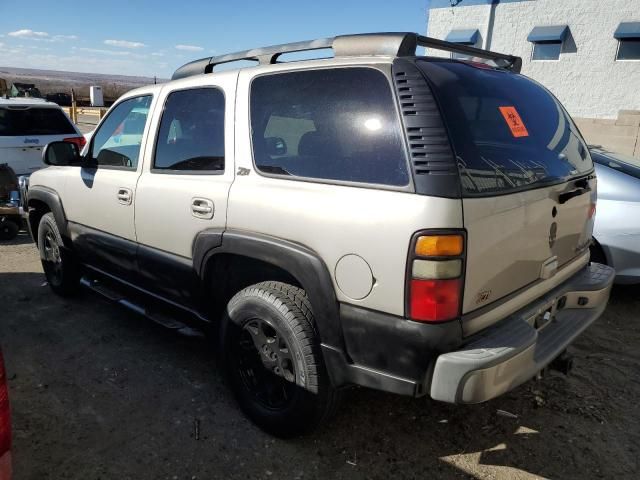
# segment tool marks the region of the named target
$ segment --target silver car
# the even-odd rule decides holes
[[[600,147],[589,147],[594,162],[598,180],[598,193],[597,212],[593,235],[594,241],[592,248],[592,261],[609,265],[616,269],[616,282],[625,284],[640,283],[640,211],[640,159],[610,152]]]

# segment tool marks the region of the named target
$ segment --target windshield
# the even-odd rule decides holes
[[[426,75],[436,95],[456,155],[464,196],[492,195],[536,187],[545,184],[559,183],[591,171],[593,166],[587,147],[570,117],[555,97],[537,83],[523,76],[466,62],[430,60],[420,60],[416,63]]]
[[[74,128],[62,111],[56,108],[38,108],[31,107],[27,108],[14,109],[0,108],[0,136],[24,136],[77,134]]]

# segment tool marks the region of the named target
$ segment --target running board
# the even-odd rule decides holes
[[[173,330],[182,335],[190,337],[204,337],[204,332],[193,328],[185,323],[181,322],[170,316],[161,312],[152,310],[141,304],[133,301],[127,298],[118,291],[109,287],[109,286],[97,279],[83,276],[80,281],[81,285],[87,288],[109,300],[127,308],[132,311],[147,318],[168,329]]]

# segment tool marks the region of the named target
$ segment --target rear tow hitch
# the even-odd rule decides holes
[[[557,371],[565,375],[569,374],[573,367],[573,356],[568,353],[564,351],[550,363],[549,368]]]

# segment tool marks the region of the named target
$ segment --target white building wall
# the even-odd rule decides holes
[[[518,2],[500,3],[495,8],[495,19],[490,50],[518,55],[523,59],[522,73],[536,79],[552,91],[566,107],[572,116],[594,118],[615,118],[620,110],[640,110],[640,61],[615,61],[618,42],[613,35],[620,22],[640,21],[640,0],[531,0]],[[444,39],[450,31],[456,29],[477,28],[483,36],[483,47],[487,47],[484,41],[491,8],[490,5],[464,6],[464,2],[453,8],[433,8],[429,11],[428,36]],[[535,26],[564,25],[569,25],[570,31],[559,61],[530,61],[532,44],[526,38]],[[433,50],[429,50],[428,55],[437,54]]]

